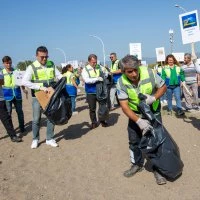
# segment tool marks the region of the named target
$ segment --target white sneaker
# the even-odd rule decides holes
[[[163,100],[163,103],[167,104],[167,100]]]
[[[36,149],[38,146],[39,140],[36,139],[32,141],[31,147],[32,149]]]
[[[58,145],[54,139],[50,139],[52,140],[46,140],[46,144],[51,146],[54,147],[58,147]]]
[[[164,104],[164,101],[160,101],[161,104]]]
[[[73,115],[77,115],[78,113],[79,112],[75,111],[71,114]]]

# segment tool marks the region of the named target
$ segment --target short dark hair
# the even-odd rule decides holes
[[[12,60],[10,56],[4,56],[2,59],[3,64],[5,62],[13,61]]]
[[[114,52],[110,53],[110,55],[112,55],[116,57],[118,55]]]
[[[94,54],[90,54],[88,57],[88,61],[89,61],[93,58],[97,60],[97,56]]]
[[[38,52],[41,52],[48,53],[48,49],[44,46],[41,46],[37,48],[36,51],[36,56]]]

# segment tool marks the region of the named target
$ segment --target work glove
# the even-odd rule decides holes
[[[152,103],[156,101],[156,98],[153,96],[146,94],[144,95],[147,97],[145,101],[147,105],[151,105]]]
[[[103,78],[101,77],[97,77],[97,80],[101,82],[103,81]]]
[[[150,124],[150,122],[149,121],[145,119],[139,118],[136,122],[136,123],[139,127],[141,130],[143,135],[147,132],[153,128]]]

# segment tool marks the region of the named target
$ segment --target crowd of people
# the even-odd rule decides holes
[[[100,125],[103,127],[109,127],[109,120],[103,118],[99,121],[100,117],[97,111],[97,103],[100,103],[98,99],[97,84],[102,83],[106,83],[106,91],[103,92],[106,96],[106,107],[110,112],[117,108],[116,102],[121,106],[122,110],[128,118],[128,132],[131,168],[124,172],[124,177],[130,177],[143,169],[144,162],[144,158],[138,146],[141,140],[143,134],[152,128],[150,122],[143,117],[138,109],[138,105],[140,101],[138,94],[141,93],[146,96],[146,104],[150,106],[151,110],[156,117],[161,121],[161,103],[167,102],[168,114],[172,114],[172,100],[174,95],[176,102],[176,113],[179,117],[185,114],[182,105],[182,90],[185,100],[186,106],[185,110],[199,110],[198,93],[197,76],[200,71],[200,66],[192,60],[191,54],[186,53],[184,57],[184,64],[181,66],[172,54],[166,56],[164,64],[157,67],[156,70],[143,66],[136,56],[128,55],[119,60],[116,53],[110,53],[111,67],[102,66],[97,64],[97,57],[94,53],[89,55],[87,65],[78,72],[74,72],[73,66],[69,64],[64,67],[61,73],[56,67],[52,61],[48,60],[48,51],[46,47],[41,46],[36,49],[36,60],[30,65],[27,68],[23,78],[21,87],[15,84],[12,65],[12,59],[8,56],[3,57],[2,61],[4,68],[0,75],[0,118],[8,134],[13,142],[22,142],[21,137],[17,135],[12,122],[12,104],[14,104],[17,113],[19,124],[19,129],[21,133],[25,132],[24,121],[24,115],[22,107],[22,98],[21,89],[26,95],[28,92],[27,88],[31,89],[33,118],[32,121],[32,131],[33,139],[30,147],[35,150],[38,146],[40,137],[40,126],[42,110],[39,102],[35,95],[39,91],[50,92],[50,87],[52,83],[66,76],[66,90],[71,100],[71,107],[73,115],[77,115],[76,106],[76,98],[79,91],[80,78],[82,78],[85,88],[86,100],[89,107],[89,116],[91,123],[91,129],[95,129]],[[56,148],[58,145],[54,138],[54,125],[47,117],[46,140],[46,144]],[[157,184],[161,185],[167,182],[166,178],[162,176],[156,168],[153,168],[155,178]]]

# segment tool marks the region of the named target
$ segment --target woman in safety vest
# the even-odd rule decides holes
[[[167,96],[168,110],[168,114],[172,115],[172,102],[173,94],[175,97],[176,105],[177,109],[176,112],[177,116],[181,116],[184,115],[184,111],[182,110],[181,99],[181,90],[180,86],[182,81],[184,84],[185,80],[184,72],[179,66],[179,64],[174,55],[171,54],[167,56],[165,60],[165,66],[162,71],[162,79],[166,81],[165,82],[167,86]]]
[[[66,90],[70,97],[71,98],[72,112],[73,116],[74,115],[79,113],[76,111],[76,103],[77,91],[79,91],[78,87],[75,81],[75,76],[73,72],[73,66],[70,64],[66,65],[62,70],[62,74],[66,77]]]

